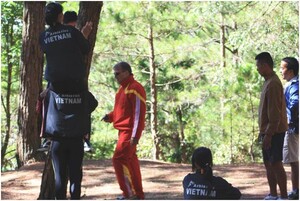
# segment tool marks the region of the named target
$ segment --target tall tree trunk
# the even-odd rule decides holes
[[[32,158],[37,159],[38,154],[35,152],[40,144],[38,125],[38,115],[35,110],[36,102],[42,87],[42,75],[43,55],[39,45],[39,34],[44,28],[44,14],[45,2],[38,2],[24,2],[23,17],[22,49],[21,58],[21,66],[20,71],[21,76],[20,97],[18,113],[18,122],[19,130],[17,142],[17,154],[20,161],[18,163],[22,165]]]
[[[249,102],[251,107],[252,121],[252,136],[250,148],[249,153],[250,151],[251,161],[253,162],[255,161],[255,157],[254,148],[257,137],[257,132],[255,130],[255,126],[257,123],[256,121],[255,108],[252,98],[252,90],[249,90]]]
[[[232,99],[230,97],[230,104],[231,104],[230,107],[230,163],[232,164],[234,162],[233,155],[233,150],[234,146],[233,141],[233,118],[232,109],[233,105],[231,103],[232,103]]]
[[[178,107],[176,111],[177,116],[179,123],[180,135],[180,139],[181,155],[181,163],[186,163],[187,161],[186,146],[184,130],[184,123],[182,119],[183,116],[181,106],[178,106]]]
[[[158,160],[159,158],[160,153],[159,140],[157,128],[157,97],[156,80],[156,75],[155,56],[154,52],[153,35],[153,29],[151,24],[149,24],[148,36],[149,44],[149,55],[150,73],[150,80],[151,90],[150,94],[151,94],[150,100],[151,104],[150,109],[150,121],[152,138],[154,143],[154,152],[153,156],[154,160]]]
[[[93,24],[93,28],[88,38],[88,40],[90,43],[91,49],[87,56],[85,58],[85,62],[87,69],[86,81],[87,80],[88,80],[92,60],[93,52],[96,40],[96,38],[100,16],[101,10],[103,5],[103,1],[90,1],[92,2],[86,1],[81,1],[80,4],[78,16],[77,27],[80,31],[83,28],[86,23],[87,22],[91,21]]]
[[[225,58],[226,60],[225,49],[225,32],[224,17],[222,11],[220,14],[220,35],[220,50],[221,56],[220,75],[220,87],[222,91],[226,91],[224,89],[224,78],[223,73],[224,75],[224,69],[226,65]],[[224,109],[224,104],[225,96],[223,92],[220,97],[220,115],[222,130],[222,134],[225,135],[224,122],[224,118],[225,114]]]
[[[54,200],[55,198],[55,183],[54,172],[52,163],[52,159],[51,150],[49,150],[47,154],[47,156],[45,162],[42,178],[41,182],[40,191],[39,195],[38,200]],[[66,187],[67,189],[67,184]]]
[[[2,141],[1,154],[1,168],[3,167],[4,163],[5,156],[9,141],[9,140],[11,133],[11,113],[10,100],[11,96],[12,78],[12,72],[13,64],[11,60],[11,54],[7,54],[7,73],[8,75],[6,83],[7,83],[7,92],[5,100],[5,102],[3,97],[1,95],[1,100],[4,110],[5,110],[6,120],[5,135],[3,143]],[[13,30],[13,24],[12,26],[8,28],[6,35],[6,44],[4,44],[7,53],[10,52],[10,48],[12,47],[14,43]]]
[[[222,12],[220,14],[221,25],[220,23],[220,41],[221,47],[220,45],[221,59],[221,67],[226,67],[226,63],[225,58],[226,58],[225,49],[225,31],[224,16]]]
[[[77,27],[80,31],[87,21],[91,21],[93,24],[93,29],[88,38],[91,47],[90,51],[86,57],[85,58],[85,63],[87,67],[86,83],[87,81],[88,83],[88,78],[90,70],[90,68],[92,60],[93,50],[95,45],[96,39],[101,10],[103,5],[103,1],[99,2],[96,1],[92,2],[88,2],[84,1],[86,2],[80,2],[80,5],[78,15]],[[40,192],[38,199],[44,200],[45,199],[54,199],[55,197],[55,182],[53,169],[52,164],[51,152],[49,151],[46,158],[45,165],[43,173],[41,185]],[[65,187],[66,188],[67,188],[67,184],[66,182]]]
[[[233,63],[237,69],[239,66],[239,52],[238,47],[234,49],[232,53],[233,53]],[[233,30],[236,31],[238,30],[237,23],[238,22],[234,22],[233,25]]]

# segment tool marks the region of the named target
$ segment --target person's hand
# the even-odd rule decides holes
[[[84,37],[87,39],[92,30],[92,27],[93,23],[91,22],[86,22],[85,26],[83,27],[81,31]]]
[[[138,143],[138,139],[132,137],[130,141],[130,145],[133,146],[137,145]]]
[[[265,135],[263,139],[263,149],[266,150],[270,149],[271,148],[271,144],[272,136],[270,135]]]
[[[108,122],[109,122],[109,116],[106,114],[101,120],[101,121]]]

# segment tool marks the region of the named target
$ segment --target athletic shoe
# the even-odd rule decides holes
[[[297,190],[294,190],[288,193],[288,199],[291,200],[298,200],[299,198],[299,189],[295,189]]]
[[[127,199],[123,196],[119,196],[115,199],[118,200],[124,200]]]
[[[122,195],[123,196],[119,196],[115,199],[118,200],[139,200],[139,198],[135,195],[131,196],[133,197],[126,198],[126,197]]]
[[[263,199],[266,200],[276,200],[279,198],[277,196],[273,196],[270,194],[269,194]]]
[[[84,151],[87,152],[93,152],[93,150],[91,145],[89,141],[87,140],[85,140],[84,145]]]
[[[37,151],[42,152],[48,151],[50,147],[51,141],[47,139],[45,139],[43,143],[39,149],[37,149]]]

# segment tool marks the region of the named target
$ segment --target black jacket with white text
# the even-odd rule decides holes
[[[44,131],[45,137],[56,138],[81,138],[86,134],[90,133],[90,114],[94,111],[98,104],[98,102],[93,95],[93,94],[88,91],[85,91],[81,93],[71,94],[58,94],[49,89],[45,98],[45,108],[46,110]]]
[[[199,173],[192,173],[187,175],[186,175],[183,181],[184,195],[184,199],[191,200],[197,200],[201,199],[208,200],[212,199],[215,200],[228,199],[226,200],[240,199],[241,195],[240,190],[234,187],[224,179],[220,177],[218,177],[212,176],[211,180],[206,179],[204,176]]]
[[[52,82],[60,82],[72,80],[83,80],[86,75],[86,67],[84,63],[84,56],[90,51],[90,46],[88,40],[84,38],[83,34],[79,30],[72,26],[59,24],[54,27],[51,27],[41,33],[40,38],[40,44],[43,51],[46,55],[46,61],[47,61],[45,73],[45,80]]]

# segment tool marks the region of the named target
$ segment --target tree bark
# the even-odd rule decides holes
[[[19,105],[18,114],[18,122],[19,130],[17,142],[17,153],[19,160],[19,164],[23,165],[30,159],[38,159],[36,151],[40,144],[38,125],[38,115],[35,110],[36,102],[42,87],[42,73],[43,55],[39,45],[39,34],[44,28],[44,14],[45,2],[38,2],[24,2],[23,17],[22,47],[20,68],[21,80]]]
[[[226,54],[225,49],[226,51],[225,44],[225,30],[224,17],[223,13],[220,13],[220,22],[221,20],[220,29],[220,40],[221,48],[220,46],[221,60],[221,67],[226,67]]]
[[[88,54],[85,58],[86,68],[87,66],[87,71],[86,80],[88,80],[92,60],[93,52],[96,40],[96,38],[100,16],[101,10],[103,5],[103,1],[90,1],[92,2],[86,1],[82,1],[81,3],[80,1],[80,6],[78,16],[77,27],[80,31],[83,28],[86,23],[87,22],[91,21],[93,24],[93,28],[88,38],[88,40],[90,43],[91,48],[89,53]]]
[[[156,74],[155,57],[154,51],[153,36],[153,31],[152,26],[153,25],[149,24],[148,36],[149,44],[149,54],[150,74],[150,80],[151,90],[150,94],[151,94],[150,100],[151,104],[150,109],[150,121],[152,137],[154,144],[154,152],[153,156],[154,160],[158,160],[159,159],[160,151],[159,142],[159,138],[157,134],[157,91],[155,83],[156,83]]]
[[[177,117],[179,122],[180,135],[180,139],[181,155],[181,161],[179,162],[183,163],[186,163],[187,161],[186,144],[185,140],[184,125],[183,118],[182,118],[183,116],[181,106],[178,106],[176,112]]]
[[[10,100],[11,96],[12,78],[12,74],[13,64],[11,60],[11,54],[7,54],[7,59],[6,57],[7,63],[7,73],[8,75],[6,83],[7,83],[7,92],[6,97],[4,102],[3,98],[4,99],[1,95],[1,100],[3,105],[4,111],[5,109],[6,120],[5,135],[3,143],[2,141],[1,154],[1,170],[5,162],[4,161],[6,152],[11,133],[11,113]],[[14,43],[13,30],[13,25],[12,25],[8,27],[6,34],[6,41],[5,48],[7,53],[11,52],[10,51],[11,46],[12,47]]]
[[[224,15],[221,11],[220,16],[220,51],[221,55],[220,56],[221,60],[220,69],[220,76],[221,82],[220,80],[220,85],[222,92],[226,91],[224,89],[224,68],[226,67],[226,63],[225,44],[225,30],[224,19]],[[222,129],[223,127],[222,132],[223,136],[225,135],[224,122],[224,118],[225,114],[224,109],[225,108],[224,103],[225,99],[225,95],[223,92],[220,97],[220,118]]]
[[[256,120],[255,109],[254,103],[252,99],[253,95],[252,94],[252,90],[247,91],[249,92],[249,101],[251,109],[252,119],[251,118],[252,122],[252,135],[250,148],[249,153],[250,151],[249,155],[250,153],[251,161],[253,162],[255,161],[255,157],[254,148],[257,137],[257,131],[255,129],[255,125],[257,124]]]
[[[53,168],[52,161],[51,151],[49,150],[46,158],[43,172],[40,189],[40,193],[38,199],[39,200],[54,200],[55,198],[55,181],[54,172]],[[66,187],[67,189],[67,186]]]

